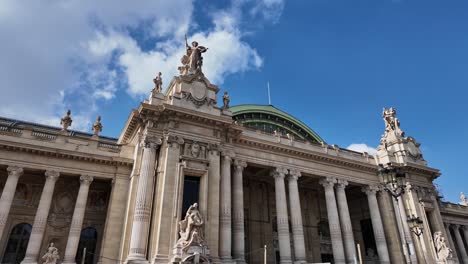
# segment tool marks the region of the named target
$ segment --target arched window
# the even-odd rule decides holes
[[[19,263],[24,259],[31,232],[32,228],[31,224],[25,223],[21,223],[14,226],[10,234],[3,258],[1,263],[6,264],[15,264]]]
[[[83,251],[85,247],[86,251],[85,264],[93,264],[96,250],[97,238],[97,232],[95,228],[91,227],[87,227],[87,228],[82,229],[77,253],[75,259],[76,263],[81,263],[83,256]]]

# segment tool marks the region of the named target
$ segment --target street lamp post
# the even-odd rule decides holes
[[[397,200],[399,196],[400,196],[405,192],[406,184],[405,180],[407,175],[399,169],[401,168],[394,166],[389,162],[385,168],[383,164],[379,164],[378,174],[381,178],[383,183],[384,189],[389,193]]]
[[[413,232],[418,238],[419,244],[422,248],[422,244],[420,238],[420,237],[423,233],[423,221],[418,217],[413,214],[411,217],[408,217],[407,221],[409,225],[411,232]],[[427,263],[426,256],[423,251],[423,256],[425,263]]]

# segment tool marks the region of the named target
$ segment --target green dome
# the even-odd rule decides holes
[[[282,135],[291,134],[297,139],[317,143],[322,143],[324,142],[322,138],[310,128],[302,122],[287,113],[282,111],[271,105],[247,105],[232,106],[229,110],[233,113],[233,119],[237,121],[240,124],[246,127],[272,134],[276,131]]]

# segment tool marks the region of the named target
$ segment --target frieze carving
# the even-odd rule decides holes
[[[206,104],[206,105],[211,106],[216,105],[216,100],[209,98],[205,96],[202,98],[197,98],[192,95],[192,93],[186,92],[182,92],[182,99],[187,99],[185,100],[190,101],[198,108]]]
[[[205,144],[196,142],[197,141],[192,141],[194,142],[189,142],[185,143],[184,148],[184,157],[194,158],[197,159],[201,159],[205,160],[207,156],[207,147]]]

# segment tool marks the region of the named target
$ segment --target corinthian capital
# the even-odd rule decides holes
[[[55,181],[59,178],[60,174],[58,171],[51,170],[47,170],[45,173],[45,175],[47,180],[51,180]]]
[[[335,177],[325,177],[327,178],[323,178],[319,181],[319,185],[320,184],[325,188],[333,188],[333,187],[336,183],[337,181]]]
[[[146,134],[145,134],[142,139],[140,144],[141,144],[142,147],[147,148],[158,148],[162,143],[162,139],[159,137]]]
[[[91,184],[93,180],[93,176],[87,175],[82,175],[81,174],[80,179],[81,184],[85,184],[89,185]]]
[[[288,171],[286,168],[280,167],[276,167],[276,168],[271,171],[270,170],[270,175],[276,179],[284,179],[285,175],[289,172]]]
[[[237,159],[235,159],[234,162],[235,169],[239,170],[243,170],[246,166],[247,168],[247,164],[246,161]]]
[[[16,166],[10,166],[7,168],[8,174],[9,176],[20,177],[20,176],[23,175],[23,171],[24,172],[23,168]]]
[[[379,187],[375,185],[368,185],[370,186],[363,187],[362,190],[366,195],[370,196],[368,195],[377,195],[375,194],[379,191]]]
[[[349,184],[347,180],[343,179],[337,179],[337,188],[344,188]]]
[[[298,178],[302,177],[301,176],[301,172],[299,170],[295,169],[289,169],[289,177],[290,175],[289,179],[296,180],[297,182]]]

